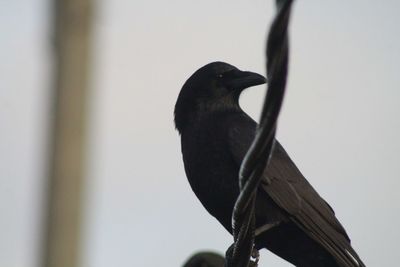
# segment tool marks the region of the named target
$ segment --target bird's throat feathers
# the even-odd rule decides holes
[[[179,108],[175,107],[175,117],[174,119],[176,128],[181,135],[185,128],[189,125],[196,123],[206,117],[215,113],[227,111],[241,111],[238,100],[240,95],[228,94],[227,95],[220,97],[216,99],[196,99],[195,101],[187,102],[183,105],[179,105]]]
[[[198,115],[208,114],[210,113],[222,111],[236,110],[240,110],[239,104],[238,101],[239,96],[236,96],[232,94],[228,94],[226,95],[221,97],[217,99],[212,99],[201,101],[197,104],[197,111]]]

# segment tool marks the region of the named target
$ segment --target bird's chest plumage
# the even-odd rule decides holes
[[[227,138],[228,136],[229,125],[222,119],[217,116],[214,116],[199,122],[184,133],[181,140],[182,144],[182,151],[186,174],[190,184],[194,192],[206,209],[214,216],[230,231],[232,209],[239,192],[238,183],[238,177],[239,167],[234,161],[231,155]]]

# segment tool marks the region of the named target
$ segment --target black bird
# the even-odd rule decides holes
[[[266,83],[266,78],[253,72],[242,71],[231,65],[221,62],[215,62],[206,65],[195,72],[183,85],[175,106],[175,125],[181,136],[181,145],[185,171],[192,189],[208,212],[215,218],[232,234],[231,218],[234,205],[239,193],[238,173],[242,161],[254,137],[257,124],[239,106],[239,95],[245,88]],[[307,181],[292,161],[280,143],[276,141],[270,162],[264,173],[258,192],[256,202],[256,235],[255,244],[257,249],[266,248],[296,266],[307,267],[323,267],[337,266],[346,267],[365,266],[350,244],[350,240],[345,230],[336,217],[332,209]]]

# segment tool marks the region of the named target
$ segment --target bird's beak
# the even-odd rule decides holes
[[[236,76],[236,77],[228,82],[227,83],[228,88],[232,90],[240,90],[240,91],[252,86],[260,85],[266,83],[266,78],[259,74],[253,72],[245,71],[240,71]]]

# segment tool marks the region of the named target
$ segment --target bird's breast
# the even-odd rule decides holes
[[[230,232],[231,226],[231,216],[234,204],[239,193],[238,180],[238,175],[239,169],[236,163],[234,162],[229,149],[226,137],[227,133],[222,124],[217,121],[210,121],[206,125],[200,124],[184,133],[181,138],[184,164],[187,177],[192,189],[205,208],[225,226]]]

